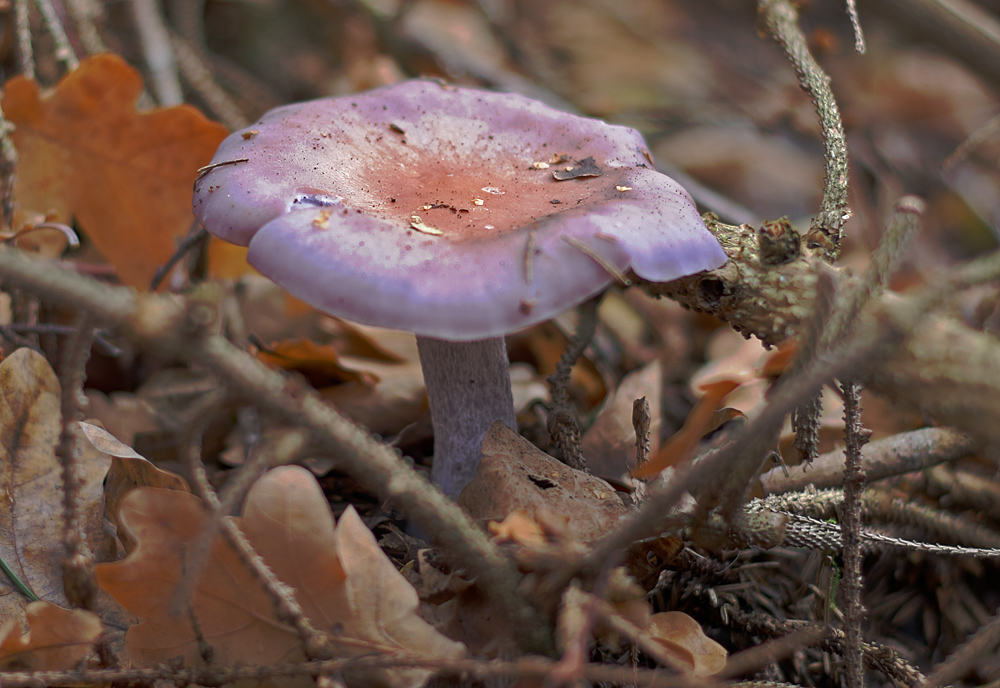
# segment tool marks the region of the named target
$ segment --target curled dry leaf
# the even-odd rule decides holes
[[[251,488],[239,526],[278,578],[294,588],[305,614],[319,630],[330,633],[335,648],[343,657],[374,652],[403,653],[431,659],[460,658],[465,647],[442,636],[417,616],[418,594],[396,570],[352,508],[347,509],[336,526],[328,505],[315,479],[301,467],[281,467],[270,472]],[[122,502],[118,521],[135,536],[138,546],[125,560],[97,567],[98,583],[143,620],[128,630],[126,649],[134,665],[149,666],[181,656],[187,665],[203,665],[189,615],[172,616],[169,602],[182,576],[186,548],[208,521],[202,502],[190,494],[147,488],[134,489]],[[271,599],[227,540],[218,538],[211,559],[193,595],[192,608],[217,663],[262,665],[304,660],[294,629],[276,620]],[[389,669],[346,678],[351,685],[419,686],[431,672],[420,669]],[[300,685],[281,681],[274,685]]]
[[[10,134],[20,158],[14,196],[23,210],[39,213],[57,212],[65,223],[75,219],[102,253],[115,266],[123,282],[138,288],[147,288],[156,270],[176,251],[175,239],[187,233],[193,221],[189,196],[199,168],[207,164],[227,132],[224,127],[207,119],[193,107],[185,105],[139,113],[134,105],[142,90],[141,75],[117,56],[103,53],[84,60],[77,69],[63,78],[52,92],[42,95],[37,82],[18,76],[6,83],[0,107],[15,128]]]
[[[61,431],[60,386],[55,374],[43,356],[27,348],[15,350],[0,366],[0,449],[0,555],[20,578],[41,598],[60,604],[67,604],[63,590],[61,561],[63,556],[63,495],[60,463],[55,454]],[[99,554],[105,551],[107,542],[103,527],[102,484],[109,462],[106,457],[84,446],[78,461],[83,483],[80,488],[85,530],[92,551]],[[24,597],[11,591],[8,580],[2,579],[0,585],[0,618],[23,620]]]
[[[111,457],[111,464],[104,482],[105,506],[105,515],[112,524],[118,526],[118,511],[122,500],[127,493],[138,487],[153,487],[190,493],[190,487],[184,478],[176,474],[159,469],[132,448],[121,442],[109,432],[93,424],[81,422],[78,424],[87,439],[98,451]],[[119,535],[126,552],[130,552],[135,544],[127,532],[120,530]]]
[[[473,518],[501,521],[517,509],[539,523],[550,520],[550,513],[566,519],[566,534],[581,542],[590,542],[609,532],[626,513],[627,508],[608,483],[596,477],[571,468],[542,452],[501,423],[495,421],[485,435],[480,465],[475,478],[464,490],[458,500]]]
[[[97,614],[83,610],[68,610],[46,601],[30,603],[26,608],[28,631],[22,635],[17,619],[8,619],[0,629],[0,669],[7,671],[48,671],[73,669],[88,653],[102,632],[102,626]]]
[[[652,638],[670,648],[680,648],[691,656],[693,663],[692,673],[698,676],[709,676],[719,673],[726,666],[727,654],[725,648],[705,635],[700,625],[691,617],[681,612],[672,611],[655,614],[650,618],[647,632]]]
[[[654,361],[638,370],[634,371],[623,378],[614,392],[604,403],[595,421],[582,437],[582,450],[589,468],[596,474],[618,479],[629,469],[635,467],[635,448],[636,436],[632,421],[633,403],[637,398],[646,397],[650,405],[650,450],[654,455],[658,448],[662,415],[661,411],[662,367],[659,361]]]

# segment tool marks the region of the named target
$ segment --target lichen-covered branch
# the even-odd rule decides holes
[[[1000,345],[995,336],[972,329],[956,317],[937,311],[925,316],[903,345],[878,365],[859,372],[857,379],[872,391],[893,400],[899,408],[929,415],[939,423],[961,430],[981,442],[1000,443]],[[776,265],[763,262],[756,232],[748,226],[733,227],[707,216],[706,221],[730,258],[722,268],[663,284],[643,283],[642,288],[654,296],[667,296],[690,308],[713,314],[747,336],[754,335],[769,347],[799,334],[813,311],[820,271],[828,271],[840,292],[856,279],[825,264],[817,252],[807,250],[793,260]],[[920,292],[910,295],[887,293],[875,296],[858,316],[859,322],[881,313],[887,317],[906,312],[926,313],[959,290],[1000,277],[1000,254],[991,255],[956,269]]]
[[[811,96],[819,118],[825,149],[826,167],[824,192],[819,213],[814,219],[805,238],[808,246],[820,250],[829,262],[835,260],[839,254],[843,226],[849,216],[847,201],[848,177],[847,149],[841,117],[830,86],[830,79],[810,53],[806,37],[798,23],[798,12],[794,4],[788,0],[758,0],[758,12],[769,32],[783,48],[796,71],[803,89]]]

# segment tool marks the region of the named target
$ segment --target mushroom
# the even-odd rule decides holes
[[[689,195],[673,180],[655,171],[641,135],[632,129],[561,112],[519,95],[454,87],[430,80],[413,80],[359,94],[279,107],[225,140],[195,185],[194,213],[214,236],[249,247],[249,262],[295,296],[332,315],[362,323],[411,331],[417,336],[434,429],[435,447],[431,479],[453,497],[475,476],[484,434],[494,419],[516,429],[504,335],[545,320],[599,293],[630,269],[647,280],[667,281],[722,265],[727,257],[701,220]]]

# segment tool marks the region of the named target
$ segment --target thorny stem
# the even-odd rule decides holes
[[[331,658],[330,649],[325,635],[316,630],[304,614],[292,588],[279,581],[223,507],[232,505],[223,505],[208,479],[202,459],[202,437],[212,417],[210,410],[218,405],[219,394],[210,394],[201,400],[199,412],[194,415],[197,419],[188,434],[187,449],[188,466],[195,485],[195,491],[210,509],[208,521],[188,551],[182,580],[174,591],[172,603],[176,613],[185,608],[191,616],[196,637],[199,633],[198,621],[194,614],[192,601],[195,589],[205,569],[216,541],[216,533],[222,529],[242,560],[271,596],[277,619],[293,627],[306,657],[311,660]],[[207,642],[200,638],[199,647],[207,646]]]
[[[871,434],[861,426],[860,386],[856,381],[843,381],[846,454],[844,477],[844,500],[840,515],[840,521],[843,545],[843,560],[844,566],[842,587],[844,599],[845,650],[844,655],[848,688],[863,688],[862,643],[862,623],[865,613],[861,598],[863,584],[862,573],[861,530],[861,494],[864,489],[865,475],[862,468],[861,449]]]
[[[865,662],[872,668],[880,672],[888,678],[907,686],[916,687],[925,677],[890,647],[872,642],[861,645]],[[752,634],[778,637],[809,626],[808,622],[787,620],[782,621],[758,612],[745,612],[734,610],[729,614],[734,623],[743,627]],[[830,629],[829,635],[819,643],[819,647],[825,651],[843,654],[844,642],[844,633],[838,629]]]
[[[77,315],[72,333],[65,341],[62,361],[60,367],[62,432],[56,453],[61,461],[64,503],[64,555],[62,564],[64,588],[68,602],[87,611],[97,611],[98,588],[94,574],[94,558],[86,540],[84,528],[84,518],[79,489],[82,482],[77,457],[78,435],[75,431],[80,419],[80,399],[86,377],[86,364],[90,356],[94,333],[86,312]],[[95,648],[102,665],[107,668],[117,668],[120,664],[111,649],[109,637],[105,634],[97,641]]]
[[[573,468],[586,471],[586,462],[581,449],[581,434],[578,421],[571,405],[569,390],[570,378],[573,366],[590,344],[596,331],[597,321],[597,311],[602,296],[598,296],[580,306],[577,330],[560,358],[553,373],[548,379],[551,389],[552,406],[548,419],[548,430],[553,441],[559,446],[563,462]]]
[[[62,431],[57,453],[61,461],[64,499],[64,530],[63,534],[65,554],[63,564],[64,584],[68,600],[75,606],[94,611],[97,589],[93,573],[93,558],[84,536],[79,490],[81,479],[76,459],[76,436],[74,430],[80,418],[80,406],[79,401],[85,379],[85,366],[90,354],[93,332],[85,316],[77,316],[74,333],[66,340],[59,376],[61,383]]]
[[[839,110],[830,87],[830,79],[810,53],[807,40],[798,23],[798,12],[791,0],[758,0],[758,11],[771,34],[784,50],[799,77],[801,86],[811,96],[819,118],[825,148],[826,168],[824,193],[819,213],[814,219],[806,239],[807,245],[821,249],[829,261],[835,261],[839,254],[843,227],[849,215],[847,200],[848,178],[847,146]]]
[[[218,310],[214,304],[172,295],[138,294],[130,289],[103,284],[93,279],[66,271],[53,269],[51,263],[35,260],[16,250],[4,248],[0,250],[0,274],[8,283],[19,285],[60,304],[85,309],[97,320],[121,328],[124,335],[146,350],[177,356],[215,371],[232,390],[312,431],[317,441],[337,451],[340,467],[371,491],[389,498],[424,528],[449,559],[469,572],[489,601],[523,630],[518,639],[526,650],[547,653],[552,649],[549,625],[518,591],[519,576],[512,565],[457,505],[434,488],[402,460],[400,456],[328,405],[315,391],[272,370],[219,335],[204,335]]]

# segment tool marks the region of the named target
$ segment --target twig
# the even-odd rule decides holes
[[[99,14],[94,0],[66,0],[66,7],[77,27],[77,35],[87,54],[91,55],[107,51],[108,49],[101,38],[94,23],[94,17]]]
[[[306,657],[311,660],[328,659],[332,656],[327,636],[318,631],[306,617],[296,598],[294,589],[280,581],[253,548],[251,544],[228,514],[235,503],[236,492],[230,491],[226,504],[222,503],[208,479],[202,459],[202,437],[212,418],[211,409],[218,408],[221,394],[208,394],[200,401],[198,412],[193,414],[196,420],[187,434],[187,462],[196,493],[205,503],[210,513],[208,521],[188,550],[183,577],[174,590],[171,605],[176,610],[188,609],[194,622],[192,602],[194,591],[208,563],[219,529],[224,532],[242,560],[271,596],[277,619],[294,628]],[[249,472],[245,471],[241,484],[246,483]],[[259,461],[250,470],[262,468]]]
[[[306,657],[311,660],[322,660],[332,658],[331,640],[328,635],[317,630],[305,615],[295,596],[295,590],[278,579],[257,552],[230,516],[224,516],[221,523],[223,531],[239,554],[240,558],[249,565],[251,571],[258,580],[270,593],[275,606],[276,618],[281,622],[293,627],[300,642]]]
[[[10,137],[12,127],[0,109],[0,220],[5,228],[14,231],[13,222],[15,204],[14,191],[15,191],[18,156],[17,151]]]
[[[922,673],[899,656],[897,652],[887,646],[872,642],[862,644],[865,662],[872,668],[880,672],[888,678],[904,685],[914,687],[925,679]],[[780,621],[759,612],[745,612],[736,610],[731,615],[733,620],[753,633],[774,637],[782,636],[808,626],[808,622],[786,620]],[[843,653],[844,633],[838,629],[830,629],[829,635],[820,642],[820,648],[828,652]]]
[[[974,635],[965,642],[941,663],[937,665],[924,682],[920,684],[921,688],[937,688],[950,685],[968,673],[974,661],[986,655],[995,649],[1000,642],[1000,612],[987,623],[978,629]]]
[[[823,333],[829,329],[836,293],[836,287],[831,272],[824,263],[817,263],[816,290],[813,314],[807,319],[799,338],[799,346],[791,372],[796,372],[801,370],[816,358],[821,349]],[[791,413],[791,425],[795,434],[793,446],[797,451],[802,464],[808,467],[818,456],[820,436],[823,391],[821,387]]]
[[[42,15],[47,28],[55,44],[55,55],[57,59],[65,64],[67,71],[74,71],[79,65],[79,61],[66,34],[60,18],[51,0],[35,0]]]
[[[216,117],[232,131],[248,126],[249,122],[239,106],[218,84],[197,50],[183,38],[171,32],[170,39],[177,65],[184,80],[200,97]]]
[[[150,71],[157,100],[161,106],[173,106],[183,102],[183,95],[177,72],[177,67],[168,31],[155,0],[132,0],[134,20],[143,48],[147,65]]]
[[[861,494],[864,488],[865,475],[862,468],[861,449],[871,434],[862,427],[860,401],[860,385],[853,381],[842,382],[844,396],[845,441],[844,500],[840,515],[840,522],[843,545],[843,561],[844,565],[842,587],[844,598],[845,658],[847,688],[863,688],[862,642],[863,638],[861,625],[864,618],[864,608],[860,597],[863,585],[862,572],[861,533]]]
[[[3,672],[4,686],[11,688],[46,688],[53,685],[98,684],[167,681],[180,685],[224,685],[242,681],[255,684],[278,677],[335,675],[348,671],[363,671],[367,669],[424,668],[452,675],[485,679],[507,677],[541,682],[549,676],[556,666],[556,661],[537,656],[527,657],[514,662],[474,660],[430,660],[398,654],[391,655],[373,654],[352,658],[261,666],[185,668],[164,664],[148,669],[48,671],[30,672]],[[685,675],[673,675],[664,671],[592,664],[583,666],[583,678],[593,683],[603,682],[652,688],[704,688],[704,678]]]
[[[639,468],[648,460],[650,451],[650,437],[651,417],[650,404],[644,396],[633,401],[632,422],[636,437],[636,467]]]
[[[17,53],[19,73],[30,80],[36,80],[35,68],[30,21],[29,0],[14,0],[15,19],[17,38]]]
[[[864,54],[866,50],[864,35],[861,26],[857,8],[856,0],[847,0],[847,9],[854,33],[855,37],[855,51],[859,54]]]
[[[93,612],[97,611],[98,588],[94,572],[94,557],[87,542],[84,527],[84,519],[79,489],[82,482],[77,457],[78,436],[76,429],[81,416],[80,401],[86,376],[86,367],[95,333],[85,312],[77,316],[73,325],[74,331],[65,341],[62,360],[60,366],[62,431],[56,453],[61,461],[64,505],[64,528],[63,533],[64,551],[62,566],[64,590],[68,601],[74,606]],[[104,633],[94,646],[103,667],[113,669],[119,666],[118,660],[111,648],[110,638]]]
[[[712,504],[712,496],[728,490],[745,491],[749,485],[742,476],[754,474],[753,467],[763,461],[763,455],[747,448],[760,446],[762,438],[770,437],[786,415],[816,388],[845,371],[859,369],[900,334],[894,327],[873,326],[870,332],[858,337],[846,347],[831,356],[830,360],[818,360],[799,375],[779,387],[761,414],[727,445],[701,461],[685,473],[676,475],[663,491],[649,497],[639,511],[625,521],[613,532],[597,543],[592,551],[578,566],[583,570],[597,570],[632,543],[657,533],[663,519],[686,492],[698,492],[699,503]],[[736,508],[742,510],[743,501],[733,500]],[[897,323],[895,327],[905,327],[914,323]]]
[[[885,291],[890,278],[897,268],[909,243],[919,230],[921,218],[926,208],[925,202],[914,196],[904,196],[895,203],[881,240],[872,255],[869,267],[861,278],[846,289],[846,293],[831,314],[830,321],[822,334],[820,345],[825,346],[841,341],[850,334],[862,311]]]
[[[208,239],[208,231],[202,226],[197,224],[191,228],[188,234],[181,242],[178,247],[165,264],[157,268],[150,285],[150,291],[156,291],[161,283],[179,261],[190,251],[196,246]]]
[[[940,428],[923,428],[874,441],[862,449],[862,468],[868,476],[870,482],[918,470],[966,456],[974,450],[975,445],[968,436],[952,430]],[[789,476],[785,477],[780,469],[774,469],[760,477],[765,493],[772,494],[804,490],[810,484],[819,489],[841,485],[844,479],[842,451],[835,451],[818,457],[808,471],[801,468],[792,468]]]
[[[830,629],[818,626],[806,626],[779,637],[742,651],[730,657],[725,668],[719,678],[734,678],[762,668],[768,664],[784,659],[800,648],[811,647],[826,639]]]
[[[139,294],[129,289],[107,285],[78,274],[53,269],[51,263],[39,261],[12,249],[0,248],[0,277],[63,305],[86,309],[96,320],[119,327],[127,337],[148,350],[182,358],[214,370],[229,387],[258,404],[309,429],[317,440],[337,452],[340,467],[371,491],[391,499],[426,531],[451,561],[467,570],[490,601],[524,631],[517,638],[527,650],[547,652],[552,648],[548,623],[524,598],[518,588],[519,577],[512,565],[457,505],[433,487],[402,460],[400,456],[323,401],[315,391],[272,370],[218,335],[207,335],[218,309],[216,305],[173,295]]]
[[[799,77],[801,86],[812,98],[819,117],[825,149],[826,164],[825,185],[820,211],[814,219],[805,238],[808,246],[817,248],[832,262],[839,254],[843,227],[850,214],[847,203],[848,175],[847,148],[840,114],[830,86],[830,79],[810,53],[807,40],[798,23],[798,10],[789,0],[758,0],[758,11],[769,31],[781,45]]]
[[[84,536],[79,491],[81,481],[79,468],[76,461],[76,435],[74,429],[81,416],[79,402],[86,376],[85,367],[90,355],[93,332],[85,313],[75,318],[74,332],[65,342],[59,377],[62,384],[62,431],[57,453],[61,461],[64,499],[64,544],[63,577],[67,598],[74,606],[93,611],[97,595],[97,587],[93,572],[94,561]]]
[[[557,364],[554,372],[547,378],[551,388],[552,407],[548,417],[548,428],[551,439],[559,446],[563,461],[568,465],[579,470],[586,470],[586,462],[581,450],[581,435],[579,425],[570,401],[569,386],[572,368],[589,345],[595,333],[597,324],[597,309],[601,299],[599,295],[580,306],[577,330]]]
[[[868,3],[872,8],[877,8],[898,26],[915,30],[918,40],[933,42],[964,62],[977,74],[997,84],[1000,79],[1000,21],[995,13],[982,4],[968,0],[877,0]]]

